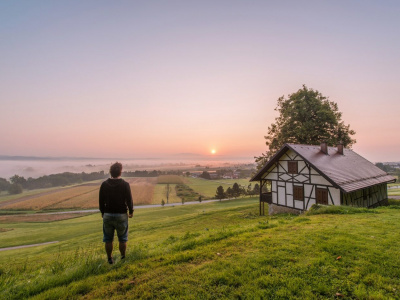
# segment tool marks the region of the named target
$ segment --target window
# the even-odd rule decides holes
[[[294,174],[298,174],[298,162],[296,161],[288,161],[288,173]]]
[[[316,188],[316,202],[317,204],[328,205],[328,190],[326,189]]]
[[[304,190],[302,186],[293,186],[293,199],[296,200],[304,201]]]

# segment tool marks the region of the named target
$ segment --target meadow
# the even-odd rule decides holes
[[[170,190],[169,203],[181,203],[183,198],[186,201],[196,201],[201,196],[203,200],[214,198],[218,186],[221,185],[226,189],[231,186],[236,182],[246,187],[249,184],[248,179],[224,180],[206,180],[198,178],[191,178],[175,175],[162,175],[158,177],[128,177],[124,179],[130,184],[135,205],[161,204],[162,200],[167,204],[166,191],[168,185]],[[0,214],[3,212],[23,212],[46,211],[72,210],[81,209],[94,209],[98,208],[98,193],[101,181],[94,182],[59,188],[42,189],[39,191],[25,191],[21,194],[17,195],[0,195]]]
[[[391,201],[391,206],[372,210],[339,208],[322,211],[318,214],[266,216],[258,216],[258,201],[255,197],[212,203],[136,210],[130,222],[130,235],[127,257],[123,262],[115,252],[116,265],[107,265],[102,243],[101,215],[95,214],[66,220],[34,222],[16,222],[12,219],[0,223],[0,244],[5,247],[41,242],[60,241],[50,245],[0,252],[0,291],[3,299],[96,299],[100,298],[121,299],[318,299],[344,298],[349,299],[398,299],[400,295],[400,258],[398,251],[400,244],[400,201]]]

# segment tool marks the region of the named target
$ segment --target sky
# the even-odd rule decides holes
[[[275,109],[278,97],[296,92],[303,84],[322,93],[338,104],[344,122],[356,131],[354,150],[371,161],[400,161],[399,115],[400,75],[400,1],[118,1],[17,1],[0,1],[0,155],[91,157],[150,157],[188,153],[207,155],[214,149],[216,155],[252,158],[267,150],[264,137],[268,127],[278,115]]]

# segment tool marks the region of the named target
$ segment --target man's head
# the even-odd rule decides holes
[[[117,162],[113,164],[112,164],[110,168],[110,173],[112,178],[116,178],[120,176],[121,176],[122,168],[122,164],[118,162]]]

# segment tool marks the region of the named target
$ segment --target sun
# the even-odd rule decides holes
[[[215,154],[216,152],[215,148],[214,150],[213,148],[211,151],[211,154]]]

